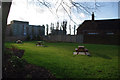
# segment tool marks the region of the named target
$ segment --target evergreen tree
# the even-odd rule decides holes
[[[74,25],[74,34],[75,36],[76,26],[76,25]]]
[[[48,32],[49,28],[48,30],[49,27],[47,23],[46,25],[46,33],[48,36]]]

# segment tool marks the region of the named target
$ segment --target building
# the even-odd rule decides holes
[[[6,32],[7,34],[5,35],[12,36],[26,36],[27,35],[26,32],[27,34],[26,30],[28,26],[29,28],[29,22],[20,21],[15,20],[11,21],[11,23],[7,26],[6,30],[7,28]]]
[[[99,34],[104,35],[108,35],[119,34],[120,26],[120,19],[113,19],[99,20],[94,20],[94,14],[92,14],[92,20],[85,20],[77,29],[77,35],[82,34],[96,35]]]
[[[44,36],[45,34],[45,27],[44,26],[36,25],[29,25],[29,22],[21,21],[14,20],[12,21],[11,22],[8,26],[7,24],[6,31],[6,36],[10,36],[14,37],[12,36],[17,37],[23,37],[24,36],[25,37],[29,35],[29,37],[30,35],[32,39],[33,36],[37,36],[35,37],[40,36]]]
[[[113,19],[99,20],[94,20],[94,12],[92,15],[92,20],[85,20],[77,29],[77,35],[82,35],[80,34],[84,35],[84,43],[109,43],[107,44],[111,43],[109,44],[113,43],[114,45],[114,42],[118,42],[120,34],[120,30],[119,32],[120,28],[120,19]]]
[[[33,35],[37,37],[38,36],[44,36],[45,34],[45,26],[43,25],[44,26],[36,25],[29,25],[28,31],[28,35],[33,36]]]

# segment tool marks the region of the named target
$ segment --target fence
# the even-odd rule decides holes
[[[5,41],[15,41],[19,39],[23,41],[27,38],[22,36],[21,37],[15,36],[17,37],[11,36],[6,36],[5,39]]]
[[[51,36],[47,36],[43,38],[43,40],[51,42],[72,42],[83,43],[83,35],[49,35]]]
[[[120,35],[51,35],[49,36],[45,36],[44,35],[43,40],[50,42],[70,42],[83,43],[98,44],[115,44],[115,45],[119,44],[120,39]],[[22,36],[20,37],[6,36],[5,41],[15,41],[19,39],[23,41],[27,38]]]

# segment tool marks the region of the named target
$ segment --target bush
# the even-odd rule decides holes
[[[6,48],[5,51],[5,55],[11,55],[12,57],[13,53],[13,52],[8,49],[10,48]]]
[[[34,34],[32,40],[36,40],[36,36]]]
[[[36,40],[41,40],[41,37],[38,35],[37,34]]]
[[[16,56],[12,56],[9,60],[13,67],[16,69],[22,71],[20,70],[24,70],[24,68],[27,63],[25,60]]]
[[[26,39],[27,41],[31,40],[30,35],[27,35]]]

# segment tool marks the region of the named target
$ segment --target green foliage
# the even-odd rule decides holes
[[[23,59],[16,56],[12,56],[9,60],[14,68],[18,69],[19,70],[24,70],[24,67],[27,62]]]
[[[26,78],[30,78],[31,79],[33,77],[29,74],[27,74]]]
[[[36,40],[42,40],[40,36],[38,35],[37,34]]]
[[[39,47],[35,46],[36,42],[37,41],[32,41],[30,42],[26,42],[22,45],[17,44],[13,43],[6,43],[6,46],[10,46],[11,44],[25,50],[25,53],[23,57],[25,59],[30,63],[47,68],[48,69],[58,78],[118,78],[119,74],[118,73],[118,64],[119,66],[118,59],[118,50],[119,46],[113,45],[109,45],[91,44],[86,44],[68,43],[48,43],[46,42],[43,44],[49,46],[47,47]],[[91,57],[82,55],[73,55],[73,52],[75,52],[75,47],[76,49],[79,45],[81,46],[85,46],[91,54],[92,55]]]
[[[43,40],[41,36],[37,35],[36,37],[34,34],[32,40]]]
[[[36,36],[34,34],[33,36],[33,40],[36,40]]]
[[[13,52],[9,50],[5,49],[5,53],[4,51],[5,55],[11,55],[12,57],[13,53]]]
[[[26,39],[27,41],[31,40],[30,35],[27,35]]]

